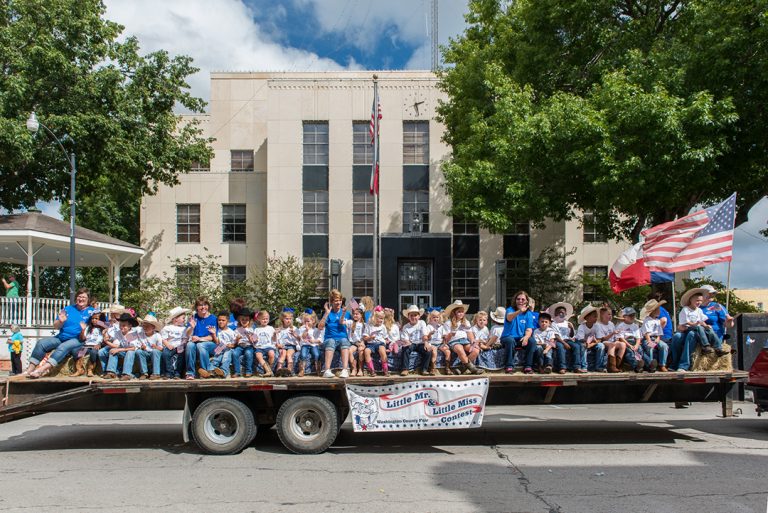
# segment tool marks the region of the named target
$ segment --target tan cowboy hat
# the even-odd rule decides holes
[[[113,303],[115,304],[110,305],[107,311],[110,314],[121,314],[126,312],[127,311],[125,307],[124,306],[117,303]]]
[[[140,325],[141,324],[145,323],[153,325],[155,329],[159,331],[163,328],[163,323],[157,319],[154,315],[148,314],[143,318],[136,318]]]
[[[498,306],[494,312],[490,313],[490,316],[493,321],[497,323],[504,323],[506,318],[506,309],[502,306]]]
[[[578,317],[578,322],[580,323],[585,322],[585,317],[592,313],[592,312],[596,312],[599,310],[597,307],[590,305],[586,305],[581,311]]]
[[[458,308],[464,310],[465,315],[468,309],[468,305],[464,304],[461,300],[457,300],[445,308],[444,312],[446,317],[450,317],[452,311]]]
[[[165,321],[166,324],[170,324],[174,318],[178,317],[179,315],[192,313],[192,310],[184,308],[177,306],[172,309],[169,313]]]
[[[662,305],[666,304],[666,300],[658,301],[654,299],[651,299],[645,303],[641,310],[639,317],[641,321],[647,317],[655,310]]]
[[[546,311],[554,318],[555,317],[555,313],[558,308],[562,307],[566,309],[566,319],[573,317],[574,307],[570,303],[564,302],[558,302],[548,307]]]
[[[701,287],[696,288],[690,289],[684,292],[681,298],[681,304],[683,307],[688,305],[691,297],[696,294],[702,294],[706,297],[709,293],[708,289]]]
[[[418,306],[414,305],[410,305],[407,309],[403,310],[402,313],[403,317],[408,318],[409,314],[414,313],[418,313],[421,318],[424,314],[425,311],[422,307],[421,310]]]

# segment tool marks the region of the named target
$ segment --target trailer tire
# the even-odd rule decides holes
[[[192,416],[191,431],[194,442],[204,451],[210,454],[221,455],[235,454],[240,452],[252,442],[256,435],[257,428],[251,409],[241,401],[227,397],[214,397],[205,400],[197,407]]]
[[[304,395],[290,398],[283,403],[278,412],[276,420],[277,433],[282,444],[290,451],[297,454],[318,454],[323,452],[336,440],[339,430],[338,412],[333,403],[324,397],[312,395]]]

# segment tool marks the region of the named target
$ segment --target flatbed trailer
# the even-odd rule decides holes
[[[13,377],[0,381],[0,423],[49,412],[152,410],[184,410],[182,426],[185,442],[193,441],[204,451],[213,454],[231,454],[241,451],[253,441],[259,429],[269,429],[274,425],[281,441],[288,450],[301,454],[314,454],[322,452],[332,445],[349,410],[345,385],[380,386],[413,381],[458,381],[474,379],[480,376],[426,376],[413,375],[405,377],[357,377],[344,380],[311,377],[277,378],[118,381],[95,378],[48,377],[35,380]],[[490,379],[486,405],[637,403],[656,403],[721,402],[723,417],[732,416],[731,390],[736,384],[747,380],[748,373],[743,371],[708,371],[704,372],[659,373],[518,374],[488,373],[483,376]]]

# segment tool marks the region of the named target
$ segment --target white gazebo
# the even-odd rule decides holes
[[[41,267],[69,267],[70,224],[38,212],[28,212],[0,216],[0,262],[27,265],[27,292],[25,298],[19,298],[14,305],[2,305],[14,310],[15,314],[2,317],[14,318],[17,323],[26,326],[48,322],[49,310],[56,313],[69,303],[69,299],[42,300],[39,296],[39,276]],[[79,226],[75,228],[76,267],[104,267],[109,269],[110,283],[110,302],[118,302],[120,294],[120,268],[134,266],[144,254],[144,250],[140,247]],[[42,301],[57,303],[43,306]]]

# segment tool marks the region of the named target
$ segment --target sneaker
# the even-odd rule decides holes
[[[533,369],[529,367],[525,367],[523,371],[525,375],[526,374],[533,374]]]
[[[335,376],[332,370],[329,369],[325,371],[324,372],[322,376],[322,377],[327,378],[334,378]]]
[[[507,374],[511,374],[515,373],[515,368],[513,367],[506,367],[505,369],[505,373]]]
[[[678,369],[674,372],[683,373],[689,372],[685,369]]]
[[[347,378],[349,377],[349,373],[348,369],[343,369],[340,374],[339,377],[342,378]]]

